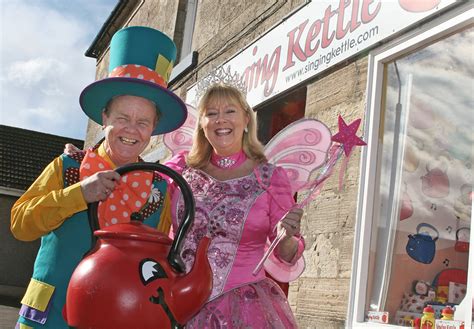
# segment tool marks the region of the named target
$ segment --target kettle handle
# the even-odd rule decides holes
[[[181,246],[184,241],[187,232],[191,225],[193,224],[195,212],[195,204],[193,195],[189,186],[182,176],[172,169],[164,165],[157,163],[143,162],[124,165],[114,170],[121,175],[133,171],[141,170],[142,171],[156,171],[170,177],[179,187],[184,199],[184,218],[177,230],[169,252],[167,258],[170,265],[173,269],[180,273],[185,273],[185,267],[180,255]],[[89,223],[92,231],[99,229],[97,213],[99,202],[88,203],[88,213]]]

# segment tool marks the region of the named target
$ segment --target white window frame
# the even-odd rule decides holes
[[[194,32],[196,21],[197,10],[198,4],[198,0],[187,0],[185,21],[184,25],[183,38],[182,42],[180,46],[180,57],[170,76],[169,83],[171,85],[178,79],[183,75],[196,66],[197,62],[198,53],[192,50],[192,45]]]
[[[185,22],[185,26],[182,46],[181,47],[181,56],[180,61],[182,60],[192,52],[192,43],[195,24],[197,9],[198,4],[198,0],[188,0],[187,7]],[[183,50],[187,51],[185,54]]]
[[[379,141],[380,132],[380,119],[382,99],[384,64],[449,35],[474,23],[474,4],[469,2],[427,23],[416,30],[406,34],[391,42],[371,52],[368,57],[367,111],[365,119],[365,139],[368,145],[362,149],[360,178],[358,194],[359,198],[354,239],[354,251],[352,263],[352,272],[346,326],[348,328],[381,328],[380,324],[365,322],[366,312],[365,307],[367,295],[367,283],[369,267],[369,255],[374,214],[374,208],[376,176],[378,161],[377,156],[379,149],[382,145]],[[471,328],[473,288],[474,282],[474,251],[471,247],[468,268],[467,295],[461,305],[466,328]],[[382,328],[404,328],[400,326],[386,324]],[[474,247],[474,234],[470,235],[470,245]],[[473,223],[474,211],[471,216],[471,223]]]

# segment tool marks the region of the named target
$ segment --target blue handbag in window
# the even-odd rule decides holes
[[[425,223],[421,223],[416,227],[417,234],[412,235],[408,235],[408,242],[406,246],[406,251],[409,256],[416,261],[426,264],[430,264],[432,262],[435,255],[436,247],[435,243],[439,236],[438,230],[433,226],[429,224]],[[425,231],[420,231],[423,227],[431,229],[437,235],[433,238],[429,233]]]

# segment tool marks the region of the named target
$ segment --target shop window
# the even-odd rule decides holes
[[[178,46],[177,53],[177,63],[181,62],[184,58],[190,54],[192,50],[192,42],[195,22],[197,7],[197,0],[180,0],[178,6],[178,10],[175,29],[174,40]]]
[[[173,38],[177,46],[177,62],[172,72],[170,79],[170,86],[177,80],[196,66],[198,53],[192,50],[192,43],[197,9],[198,1],[196,0],[179,0],[178,9],[175,27],[174,37]]]
[[[363,233],[358,262],[363,265],[354,285],[358,290],[352,302],[355,322],[365,322],[370,312],[388,312],[388,324],[410,326],[416,318],[421,318],[424,308],[431,304],[437,319],[442,309],[450,305],[455,311],[455,318],[471,320],[472,294],[468,278],[469,266],[470,252],[473,194],[473,154],[474,136],[473,93],[474,59],[472,52],[474,28],[466,23],[444,36],[431,35],[427,44],[416,44],[398,53],[394,52],[375,64],[373,90],[378,90],[380,103],[378,113],[371,115],[372,143],[366,164],[364,205],[361,211]],[[375,313],[381,318],[383,313]]]
[[[256,108],[257,115],[258,129],[257,133],[259,139],[263,144],[267,144],[274,135],[291,123],[304,117],[306,100],[306,87],[302,87],[262,107]],[[285,294],[288,297],[289,283],[280,282],[272,278],[270,274],[266,273],[266,275],[276,281]],[[297,196],[295,194],[295,201]]]
[[[258,138],[264,145],[277,133],[289,124],[304,117],[306,100],[306,87],[302,87],[270,103],[256,109],[258,122]]]

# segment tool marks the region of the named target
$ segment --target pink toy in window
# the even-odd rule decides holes
[[[407,191],[406,183],[405,182],[401,200],[400,220],[403,220],[408,218],[412,216],[413,214],[414,209],[413,208],[412,201]]]
[[[446,171],[438,167],[431,168],[429,165],[426,166],[427,172],[425,175],[421,177],[422,183],[422,190],[425,195],[429,197],[436,198],[441,198],[446,197],[449,193],[449,179]]]

